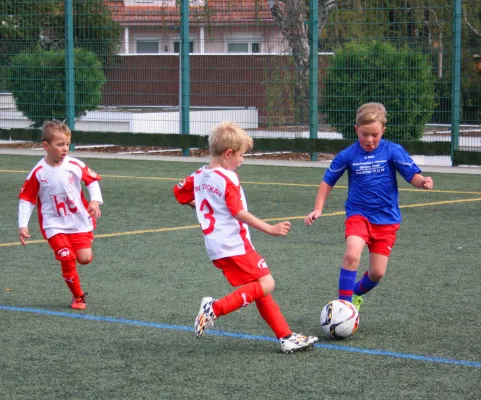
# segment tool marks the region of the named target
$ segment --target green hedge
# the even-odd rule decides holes
[[[61,120],[66,119],[65,50],[53,51],[44,50],[38,46],[25,52],[12,57],[9,75],[9,87],[15,100],[17,109],[32,121],[35,127],[40,127],[45,120],[55,118]],[[100,103],[102,98],[101,90],[106,81],[101,62],[97,58],[95,54],[84,49],[74,49],[75,77],[74,82],[75,90],[75,117],[82,117],[87,111],[95,110]]]
[[[459,151],[455,151],[453,155],[453,164],[454,166],[465,165],[476,165],[481,166],[481,152]]]
[[[426,55],[417,53],[408,47],[398,47],[380,41],[364,42],[348,42],[330,58],[326,77],[324,81],[322,99],[319,110],[325,117],[328,123],[342,133],[345,139],[353,139],[357,137],[354,129],[356,109],[363,104],[369,102],[382,102],[387,110],[387,128],[384,138],[391,140],[417,140],[422,137],[425,125],[430,120],[436,106],[434,80],[429,59]]]
[[[137,146],[152,146],[178,148],[208,148],[208,137],[196,135],[129,133],[73,131],[72,142],[76,144],[107,144]],[[288,139],[260,138],[254,140],[254,149],[258,151],[272,151],[315,152],[336,154],[354,142],[353,140],[309,139]],[[450,142],[445,142],[395,141],[400,144],[411,154],[434,155],[450,155]],[[11,140],[41,141],[41,131],[36,129],[0,129],[0,138],[4,140],[13,139]]]

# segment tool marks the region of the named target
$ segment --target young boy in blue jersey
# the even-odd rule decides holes
[[[321,216],[324,205],[334,186],[344,172],[348,171],[348,195],[345,205],[346,214],[345,229],[345,251],[340,272],[338,291],[339,299],[350,301],[359,309],[363,301],[362,296],[377,286],[386,271],[389,257],[396,239],[396,233],[400,226],[401,216],[398,201],[398,189],[396,177],[396,170],[409,183],[415,187],[429,190],[433,188],[433,178],[421,176],[421,171],[402,146],[382,139],[384,133],[387,116],[385,107],[379,103],[366,103],[357,110],[355,129],[358,137],[358,141],[338,154],[333,160],[325,174],[318,190],[314,208],[305,218],[305,225],[312,225],[315,219]],[[367,243],[369,251],[369,267],[360,280],[356,282],[356,274],[360,261],[362,252]]]

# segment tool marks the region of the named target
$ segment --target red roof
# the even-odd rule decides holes
[[[206,5],[194,6],[190,5],[190,23],[198,22],[203,23],[209,22],[218,24],[221,23],[247,23],[245,22],[259,23],[274,22],[273,18],[268,7],[268,0],[205,0]],[[140,24],[164,22],[180,22],[180,7],[176,6],[154,6],[148,3],[144,5],[130,6],[126,7],[123,1],[110,0],[105,2],[112,11],[112,15],[114,20],[122,25],[139,23]]]

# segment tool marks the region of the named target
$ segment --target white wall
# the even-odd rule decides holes
[[[123,132],[163,134],[180,133],[180,114],[178,108],[170,107],[151,111],[139,109],[125,110],[114,109],[90,111],[85,116],[75,121],[75,130],[88,131]],[[220,109],[198,109],[192,108],[190,112],[190,134],[207,135],[215,124],[225,120],[229,120],[237,123],[244,129],[258,129],[258,110],[253,108],[241,109],[232,108]],[[6,129],[19,128],[27,128],[33,123],[16,109],[13,97],[9,94],[0,94],[0,128]]]

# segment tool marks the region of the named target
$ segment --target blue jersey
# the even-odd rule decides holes
[[[348,171],[348,196],[345,204],[346,216],[360,215],[366,217],[372,224],[396,224],[401,222],[401,215],[398,202],[398,187],[396,177],[396,170],[409,183],[415,175],[422,172],[402,146],[385,140],[381,140],[378,147],[370,152],[366,152],[357,142],[339,153],[334,159],[325,174],[323,181],[333,187],[346,170]]]

